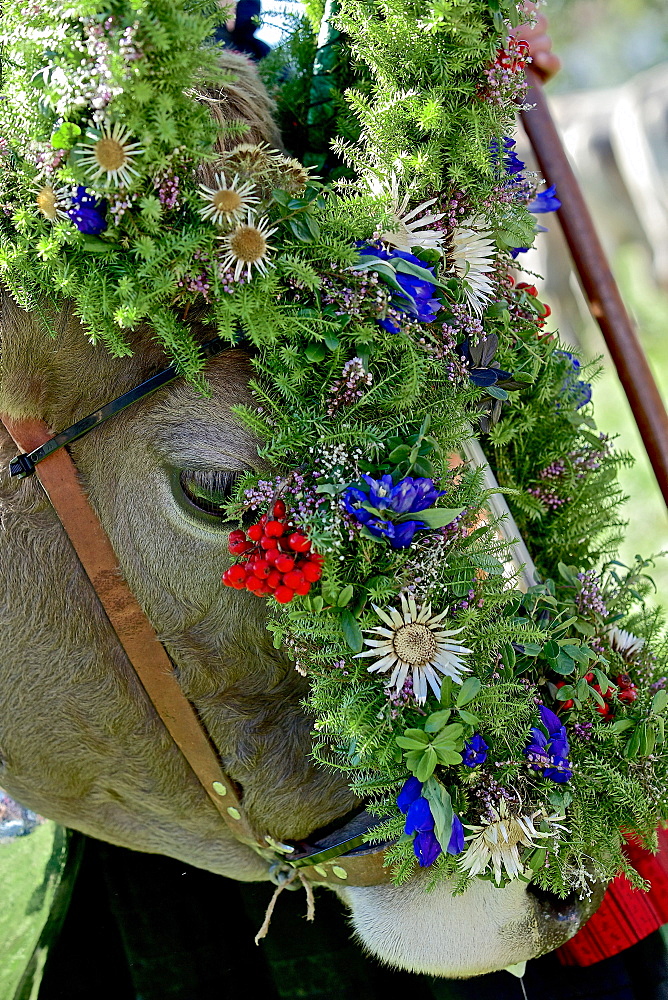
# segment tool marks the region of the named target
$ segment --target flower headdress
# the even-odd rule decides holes
[[[620,494],[614,475],[621,458],[594,425],[586,369],[545,330],[550,311],[533,285],[515,280],[512,261],[535,238],[535,215],[558,207],[556,194],[527,173],[510,136],[526,55],[508,34],[517,6],[476,0],[430,5],[402,0],[341,0],[336,18],[340,58],[326,80],[313,74],[312,52],[321,25],[306,21],[265,73],[275,93],[289,154],[248,140],[227,123],[224,155],[213,150],[219,137],[207,106],[194,97],[200,79],[226,81],[208,39],[213,21],[180,0],[164,0],[150,10],[135,1],[45,3],[28,10],[14,1],[3,7],[3,43],[8,50],[0,109],[0,276],[25,309],[54,292],[76,300],[84,329],[116,352],[126,351],[125,330],[148,324],[188,378],[198,379],[198,354],[184,318],[191,306],[207,307],[211,324],[236,344],[239,330],[252,345],[257,406],[234,411],[256,436],[273,478],[244,477],[233,500],[203,498],[232,522],[256,522],[231,531],[224,583],[267,601],[275,645],[310,679],[316,758],[347,772],[354,788],[384,820],[371,836],[396,840],[389,854],[400,880],[418,863],[459,879],[528,877],[562,895],[591,875],[606,880],[620,870],[624,830],[653,845],[655,828],[668,817],[664,714],[668,701],[656,620],[642,605],[646,563],[621,570],[611,540]],[[463,461],[464,442],[476,433],[537,566],[532,587],[524,588],[489,470]],[[322,144],[324,121],[335,143]]]

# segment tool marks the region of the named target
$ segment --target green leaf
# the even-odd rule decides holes
[[[559,573],[566,582],[579,589],[580,587],[580,582],[577,575],[578,572],[576,567],[567,565],[562,562],[558,562],[558,569]]]
[[[333,334],[329,333],[324,335],[325,345],[332,351],[336,350],[340,346],[340,342]]]
[[[452,802],[449,793],[441,783],[431,776],[425,783],[421,794],[428,800],[434,820],[434,830],[437,840],[446,849],[449,842],[452,830],[453,814]]]
[[[437,733],[447,724],[451,714],[451,709],[444,709],[429,715],[425,722],[424,729],[426,733]]]
[[[361,652],[363,648],[363,637],[358,623],[351,611],[344,609],[341,615],[341,627],[347,643],[351,650],[356,653]]]
[[[448,747],[436,748],[432,746],[437,757],[439,763],[448,766],[455,766],[462,763],[462,755]]]
[[[395,739],[397,745],[406,750],[420,750],[421,753],[429,743],[422,743],[415,739],[404,736],[397,736]]]
[[[401,462],[407,459],[411,453],[411,449],[407,444],[402,444],[392,450],[389,456],[389,461],[397,463]]]
[[[443,527],[451,523],[462,513],[465,508],[428,508],[428,509],[413,513],[403,515],[399,520],[419,519],[423,521],[432,529]],[[416,471],[420,459],[413,464]]]
[[[654,695],[651,706],[651,711],[653,714],[658,715],[662,713],[668,704],[668,691],[665,689],[659,689]]]
[[[342,608],[346,606],[350,601],[353,597],[354,589],[351,584],[342,589],[338,596],[336,603],[338,607]]]
[[[459,709],[472,701],[480,691],[482,686],[481,681],[476,677],[468,677],[461,687],[456,698],[456,705]]]
[[[597,681],[601,689],[601,692],[604,696],[608,690],[614,689],[615,685],[610,680],[605,673],[598,668],[594,668],[594,673]]]
[[[118,249],[116,245],[104,241],[88,235],[83,235],[80,246],[82,250],[92,253],[109,253]]]
[[[451,677],[447,676],[442,679],[440,702],[444,708],[450,707],[452,700],[453,682]]]
[[[561,675],[566,676],[572,673],[575,668],[575,663],[573,659],[561,650],[560,649],[557,659],[551,662],[552,669]]]
[[[406,738],[415,740],[422,747],[429,745],[430,741],[424,730],[415,728],[409,728],[404,731],[404,737]]]
[[[592,650],[588,650],[588,647],[582,647],[570,644],[566,644],[561,647],[561,653],[564,653],[572,659],[585,664],[592,658],[589,654]],[[593,654],[594,659],[597,654]]]
[[[51,146],[55,149],[71,149],[75,144],[78,138],[81,134],[81,128],[73,122],[64,121],[51,137]]]
[[[419,781],[424,782],[432,775],[438,762],[438,758],[436,752],[432,746],[428,746],[424,752],[421,760],[415,772],[415,775]]]
[[[439,731],[438,735],[433,739],[433,746],[437,748],[455,745],[460,741],[463,733],[463,726],[457,723],[447,725]]]
[[[641,735],[641,728],[639,725],[634,731],[624,750],[624,754],[628,759],[637,756],[640,747]]]
[[[565,685],[557,690],[556,695],[556,699],[560,701],[566,701],[575,698],[576,694],[575,688],[571,685]]]
[[[473,714],[463,709],[458,709],[458,713],[463,722],[470,726],[474,728],[479,728],[482,724],[481,720]]]
[[[614,722],[611,727],[615,733],[620,734],[624,732],[633,727],[634,724],[632,720],[628,719],[622,719]]]
[[[508,400],[509,396],[508,392],[504,389],[496,385],[492,385],[485,387],[488,395],[496,399],[501,400]]]
[[[304,353],[308,361],[312,363],[318,363],[324,360],[327,354],[326,346],[320,342],[312,342],[307,344],[304,350]]]

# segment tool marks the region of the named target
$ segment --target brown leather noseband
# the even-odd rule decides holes
[[[54,436],[43,421],[35,419],[16,420],[4,414],[0,419],[22,453],[10,465],[11,474],[24,477],[35,471],[127,656],[156,711],[210,799],[236,839],[252,848],[278,869],[294,868],[315,882],[359,886],[387,883],[392,875],[385,865],[384,847],[365,846],[365,832],[379,820],[362,814],[345,827],[299,852],[291,845],[281,844],[268,835],[258,835],[244,810],[238,788],[225,771],[196,711],[181,690],[171,660],[123,576],[110,541],[80,483],[74,463],[63,446],[99,424],[122,408],[118,403],[134,394],[133,402],[178,376],[172,367],[150,380],[154,385],[138,395],[135,389],[67,430]],[[220,352],[208,350],[205,356]]]

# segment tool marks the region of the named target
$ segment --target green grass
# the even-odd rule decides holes
[[[0,845],[0,890],[2,902],[0,906],[0,1000],[14,1000],[27,967],[30,962],[50,913],[52,904],[61,879],[68,851],[69,836],[64,829],[49,821],[38,827],[28,835]],[[46,957],[46,947],[38,957],[33,991],[21,993],[21,999],[33,1000],[41,977],[41,967]]]

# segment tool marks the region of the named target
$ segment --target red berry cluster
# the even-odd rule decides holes
[[[500,48],[497,52],[495,63],[496,66],[514,73],[523,72],[526,67],[528,59],[530,55],[530,45],[525,39],[517,39],[511,36],[507,41],[507,48]]]
[[[229,549],[232,554],[243,556],[243,561],[235,564],[226,571],[222,578],[224,584],[239,590],[245,589],[257,595],[272,595],[280,604],[287,604],[297,595],[307,596],[312,585],[320,579],[324,557],[313,551],[308,537],[299,531],[295,531],[287,524],[285,504],[280,499],[273,504],[272,516],[264,515],[257,524],[250,526],[247,531],[237,530],[231,532],[229,538]]]
[[[590,686],[602,696],[605,705],[596,704],[596,709],[606,721],[614,716],[612,701],[615,694],[623,704],[630,705],[637,699],[638,695],[636,685],[628,674],[620,674],[617,678],[617,692],[609,688],[603,696],[599,683],[594,683],[595,675],[590,672],[584,676]],[[561,708],[566,711],[572,708],[575,703],[570,698],[562,703]],[[566,682],[562,681],[556,684],[557,689],[563,687]]]

